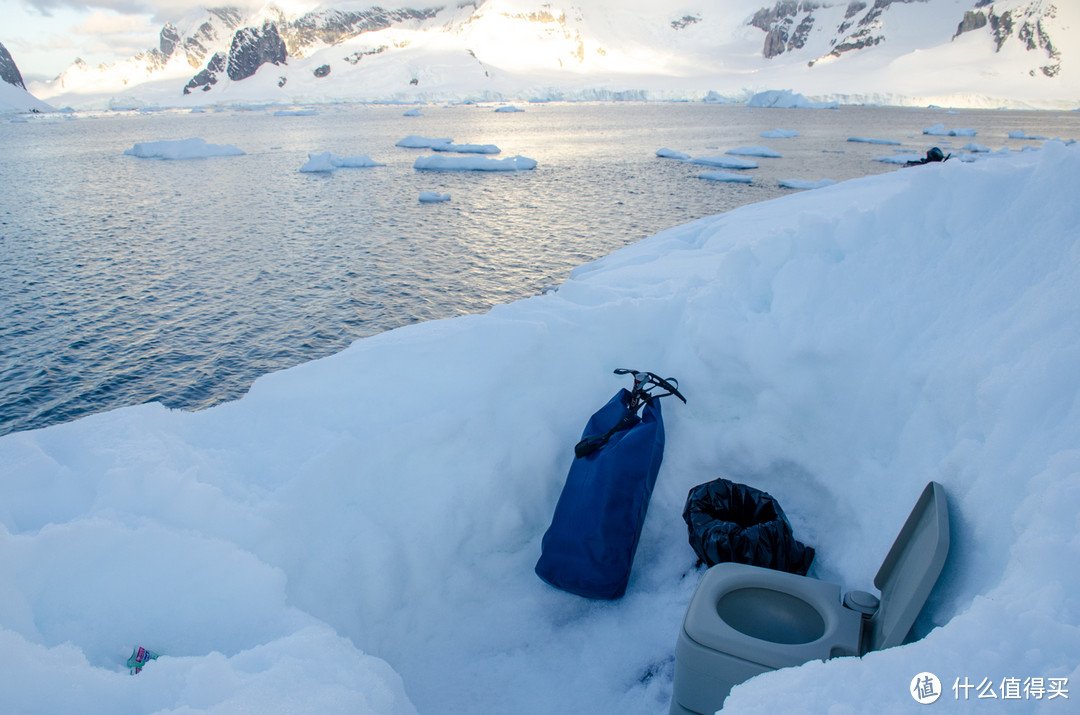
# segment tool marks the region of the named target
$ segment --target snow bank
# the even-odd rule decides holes
[[[710,157],[700,157],[688,159],[689,163],[728,169],[754,169],[759,167],[756,161],[730,156],[712,156]]]
[[[157,158],[171,160],[191,159],[245,155],[243,151],[232,145],[220,145],[210,144],[200,138],[191,138],[187,140],[143,142],[137,143],[130,149],[124,151],[124,155],[130,155],[142,158]]]
[[[330,172],[337,168],[363,168],[380,167],[386,165],[375,161],[366,155],[350,157],[341,157],[329,152],[308,154],[309,160],[300,168],[300,172]]]
[[[938,480],[948,493],[953,528],[951,556],[915,630],[923,639],[901,648],[770,672],[734,688],[727,712],[907,712],[916,706],[907,689],[915,673],[935,672],[954,707],[953,683],[1039,678],[1077,680],[1080,657],[1080,538],[1080,370],[1080,202],[1080,149],[1049,143],[1040,151],[969,164],[952,161],[845,182],[820,192],[799,193],[674,228],[577,269],[558,290],[476,315],[415,325],[357,341],[342,353],[264,377],[240,400],[190,414],[148,403],[0,439],[0,698],[11,712],[128,714],[214,712],[410,713],[540,713],[666,714],[677,628],[699,578],[680,513],[689,488],[722,475],[767,491],[780,501],[799,539],[818,550],[811,575],[864,591],[926,481]],[[531,571],[587,416],[626,383],[610,371],[622,365],[677,376],[689,403],[664,404],[667,447],[626,596],[617,602],[589,602],[546,586]],[[134,677],[122,665],[136,644],[163,654]],[[1071,699],[1039,702],[1043,712],[1067,712]],[[1002,703],[1001,711],[1031,712],[1036,702]]]
[[[725,154],[736,156],[750,156],[764,158],[782,158],[781,154],[770,148],[763,146],[745,146],[727,150]]]
[[[773,108],[799,108],[822,109],[837,109],[839,106],[838,102],[812,102],[808,100],[801,94],[795,93],[791,90],[771,90],[754,94],[748,103],[748,107]]]
[[[799,136],[799,132],[795,130],[786,130],[778,128],[773,130],[767,131],[759,135],[763,138],[793,138]]]
[[[704,179],[712,181],[734,183],[752,183],[752,177],[744,174],[737,174],[729,172],[717,171],[712,172],[705,172],[698,175],[698,178]]]
[[[665,147],[663,147],[656,151],[656,156],[663,158],[669,158],[681,160],[691,159],[691,155],[672,149]]]
[[[479,156],[471,157],[450,157],[434,155],[426,157],[418,157],[414,163],[414,168],[418,170],[459,171],[508,171],[531,170],[537,166],[537,161],[520,155],[503,159],[491,159]]]

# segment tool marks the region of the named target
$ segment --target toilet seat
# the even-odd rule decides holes
[[[839,655],[858,655],[862,615],[843,607],[840,586],[811,578],[740,563],[728,562],[718,564],[707,571],[692,598],[684,618],[683,629],[688,637],[702,646],[772,668],[795,666],[814,659],[824,660]]]

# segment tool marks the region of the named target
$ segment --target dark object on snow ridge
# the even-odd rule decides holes
[[[932,147],[927,153],[926,158],[906,162],[905,166],[914,166],[937,162],[943,162],[950,158],[952,153],[945,155],[941,149],[937,147]]]
[[[807,573],[815,554],[814,549],[804,545],[795,539],[790,525],[779,503],[766,492],[721,478],[695,487],[689,492],[683,515],[688,527],[690,544],[701,560],[710,567],[722,562],[738,562],[803,575]]]
[[[631,374],[635,378],[633,391],[622,389],[590,418],[585,428],[549,527],[542,540],[542,553],[535,567],[537,575],[552,586],[587,598],[616,599],[624,595],[648,506],[663,456],[665,436],[659,398],[673,394],[685,402],[673,378],[663,379],[652,373],[620,369],[615,374]]]

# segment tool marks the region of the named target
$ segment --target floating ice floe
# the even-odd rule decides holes
[[[698,178],[719,182],[738,183],[751,183],[753,177],[743,174],[737,174],[729,172],[719,171],[705,172],[698,175]]]
[[[459,157],[451,157],[434,155],[417,158],[413,167],[418,170],[457,171],[467,171],[471,170],[484,171],[507,171],[530,170],[537,166],[537,161],[520,155],[502,159],[493,159],[479,156]]]
[[[296,110],[279,110],[274,112],[273,116],[313,116],[318,114],[317,110],[313,109],[300,109]]]
[[[1020,130],[1008,132],[1009,138],[1027,140],[1047,140],[1049,137],[1028,134],[1026,131]]]
[[[880,139],[860,137],[850,137],[846,140],[849,142],[864,143],[883,145],[900,145],[902,142],[886,139]]]
[[[789,90],[769,90],[754,95],[748,103],[747,107],[774,108],[801,108],[824,109],[837,109],[839,106],[838,102],[811,102],[802,95]]]
[[[753,169],[758,168],[758,163],[752,160],[744,159],[731,156],[713,156],[709,157],[702,157],[687,159],[688,163],[703,165],[727,169]]]
[[[436,203],[449,201],[451,197],[449,193],[443,193],[431,191],[421,191],[419,195],[419,201],[422,203]]]
[[[922,129],[924,135],[945,136],[977,136],[976,130],[969,128],[946,129],[944,125],[940,123],[931,127]]]
[[[663,158],[669,158],[681,160],[686,160],[691,158],[691,155],[665,147],[663,147],[656,151],[656,156]]]
[[[726,151],[725,154],[736,156],[749,156],[765,158],[782,158],[781,154],[765,146],[744,146]]]
[[[899,153],[897,154],[874,158],[873,161],[891,164],[903,165],[910,161],[920,161],[926,158],[924,155],[905,153]]]
[[[970,142],[961,149],[971,152],[978,153],[987,153],[992,152],[990,148],[984,145],[979,144],[975,142]]]
[[[817,181],[809,181],[797,179],[781,179],[777,181],[781,187],[803,190],[808,190],[822,188],[838,183],[833,179],[824,179]]]
[[[423,116],[420,110],[416,108],[413,108],[403,113],[403,116],[412,117]]]
[[[136,143],[131,149],[125,150],[124,154],[144,158],[157,158],[170,160],[191,159],[242,155],[246,153],[233,145],[222,145],[210,144],[200,138],[192,138],[184,140],[145,142]]]
[[[409,135],[396,143],[395,147],[433,149],[438,146],[446,144],[452,143],[453,138],[430,138],[414,135]]]
[[[481,154],[497,154],[502,152],[498,146],[491,144],[455,144],[451,142],[450,143],[436,144],[430,147],[433,151]]]
[[[493,111],[501,113],[508,113],[523,112],[526,110],[513,106],[500,106]]]
[[[794,130],[786,130],[778,128],[759,134],[763,138],[793,138],[799,136],[799,132]]]
[[[329,152],[308,154],[309,160],[300,168],[300,172],[311,173],[332,171],[337,168],[365,168],[385,166],[384,164],[375,161],[366,155],[351,157],[341,157]]]

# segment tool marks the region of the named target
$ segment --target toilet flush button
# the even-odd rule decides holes
[[[844,606],[850,609],[861,613],[866,616],[873,615],[878,609],[880,602],[878,598],[872,594],[864,591],[850,591],[844,594],[843,602]]]

